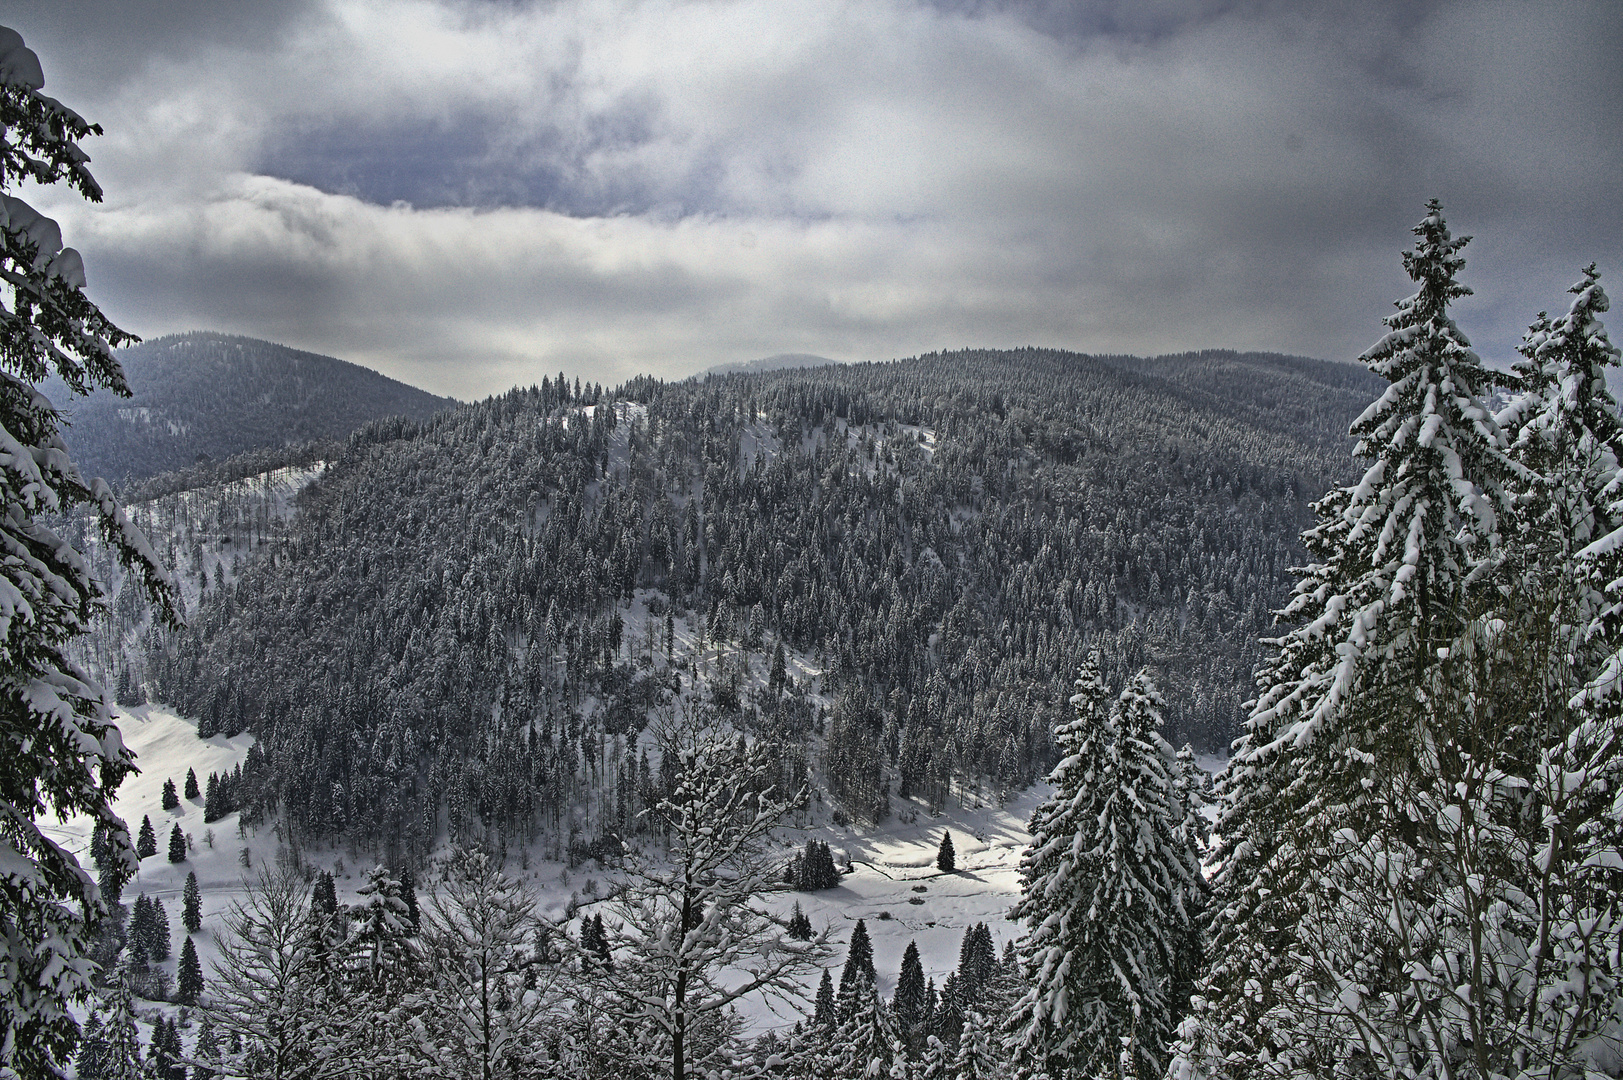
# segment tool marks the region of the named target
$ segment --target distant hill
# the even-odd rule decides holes
[[[420,420],[457,404],[355,364],[254,339],[201,331],[159,338],[119,352],[133,396],[127,400],[102,390],[86,398],[70,398],[63,383],[52,379],[41,388],[71,419],[66,438],[75,461],[86,475],[138,480],[255,450],[326,439],[341,439],[365,423],[394,414]]]
[[[720,375],[740,373],[757,373],[835,365],[842,362],[814,354],[794,353],[784,353],[746,362],[733,362],[713,366],[701,372],[699,376]]]

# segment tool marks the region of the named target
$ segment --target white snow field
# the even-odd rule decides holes
[[[921,805],[893,797],[891,818],[875,827],[784,829],[779,838],[784,863],[812,837],[828,842],[840,867],[853,866],[838,888],[814,892],[779,891],[767,901],[786,916],[798,900],[818,931],[828,925],[835,948],[830,964],[837,982],[852,928],[858,918],[867,920],[881,991],[892,994],[907,941],[916,939],[927,975],[939,985],[955,967],[965,929],[986,922],[999,952],[1020,929],[1004,917],[1019,891],[1018,859],[1029,839],[1024,822],[1048,788],[1042,786],[1018,794],[1003,807],[971,798],[932,818]],[[119,724],[142,772],[121,785],[116,805],[134,832],[149,815],[158,840],[158,854],[142,860],[140,873],[123,891],[126,904],[142,893],[162,900],[171,924],[172,958],[164,964],[172,975],[185,932],[181,924],[181,893],[187,873],[196,872],[202,892],[203,928],[193,938],[207,977],[212,973],[221,916],[263,869],[275,865],[281,842],[268,826],[241,836],[235,812],[205,826],[201,798],[165,812],[160,805],[164,780],[172,778],[182,791],[187,768],[195,769],[201,786],[212,771],[224,772],[244,760],[253,737],[197,739],[195,723],[157,704],[120,710]],[[616,874],[590,863],[572,869],[531,855],[527,871],[511,856],[506,871],[531,883],[548,917],[562,919],[572,897],[581,901],[584,883],[594,880],[605,895]],[[353,899],[370,862],[341,847],[306,850],[303,857],[316,866],[334,870],[341,902]],[[802,1015],[749,998],[738,1009],[746,1028],[753,1033],[792,1026]],[[89,865],[90,819],[79,817],[45,828]],[[171,864],[167,857],[170,828],[177,823],[193,842],[186,863]],[[958,871],[944,875],[935,867],[942,830],[951,829]],[[176,1007],[137,1002],[143,1015]],[[587,903],[582,911],[609,910]],[[814,819],[828,819],[826,806]]]

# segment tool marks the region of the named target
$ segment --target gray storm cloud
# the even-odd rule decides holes
[[[162,5],[163,19],[134,19],[127,4],[0,7],[43,59],[50,91],[107,129],[89,148],[108,200],[96,208],[40,193],[86,258],[93,293],[110,314],[144,336],[197,327],[252,334],[357,360],[440,392],[477,397],[560,369],[607,383],[644,370],[667,376],[781,351],[877,360],[939,348],[1041,344],[1104,352],[1254,347],[1349,359],[1371,342],[1405,283],[1397,255],[1425,197],[1443,197],[1456,230],[1475,233],[1460,321],[1489,358],[1507,355],[1536,309],[1555,307],[1583,264],[1619,270],[1620,10],[1616,5],[920,4],[801,0],[725,3],[327,2],[298,5]]]

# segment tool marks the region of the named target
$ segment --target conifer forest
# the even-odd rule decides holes
[[[0,1080],[393,1080],[420,1077],[489,1080],[1593,1080],[1623,1077],[1623,443],[1607,291],[1595,263],[1533,318],[1514,358],[1480,356],[1457,321],[1472,275],[1440,200],[1427,202],[1399,259],[1410,285],[1354,364],[1220,348],[1147,357],[1038,348],[941,350],[883,363],[770,362],[606,385],[561,372],[470,403],[441,398],[346,362],[247,338],[195,332],[140,343],[88,298],[83,258],[26,198],[102,202],[81,143],[101,130],[46,93],[40,60],[17,31],[0,28],[0,1003]]]

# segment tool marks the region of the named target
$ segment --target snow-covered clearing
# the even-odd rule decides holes
[[[1023,824],[1047,788],[1022,792],[1003,807],[971,800],[933,818],[918,804],[896,799],[892,818],[876,827],[785,829],[779,838],[784,862],[812,836],[828,842],[842,868],[849,859],[854,869],[837,888],[809,893],[786,891],[772,895],[768,903],[786,916],[798,900],[818,929],[829,926],[837,946],[831,964],[837,977],[855,920],[867,919],[882,991],[892,993],[907,941],[917,940],[926,972],[940,984],[955,967],[964,931],[979,922],[987,922],[999,950],[1019,929],[1004,918],[1019,889],[1018,860],[1029,838]],[[197,739],[195,723],[158,705],[121,710],[119,724],[143,771],[122,784],[116,806],[135,831],[148,815],[157,834],[159,854],[143,859],[139,876],[125,888],[126,903],[142,893],[162,900],[171,922],[175,956],[185,936],[180,924],[181,893],[187,873],[196,872],[202,892],[203,930],[193,937],[206,975],[212,972],[221,917],[262,869],[275,865],[281,844],[272,828],[239,835],[237,814],[205,826],[201,801],[185,800],[173,812],[161,809],[162,787],[167,778],[183,789],[187,768],[195,769],[202,785],[211,772],[229,770],[245,759],[252,737]],[[616,873],[589,863],[572,869],[532,855],[527,871],[511,856],[506,871],[529,882],[549,918],[563,918],[571,899],[580,899],[589,880],[605,895]],[[340,901],[353,900],[369,863],[344,849],[305,850],[310,865],[336,870]],[[752,999],[741,1003],[739,1014],[752,1032],[791,1025],[802,1017],[776,1012],[765,1002]],[[78,818],[45,827],[88,863],[90,821]],[[936,854],[944,828],[952,831],[959,870],[949,875],[935,870]],[[169,831],[176,823],[193,841],[186,863],[167,862]],[[826,806],[814,818],[828,819]],[[174,974],[174,957],[164,965]]]

